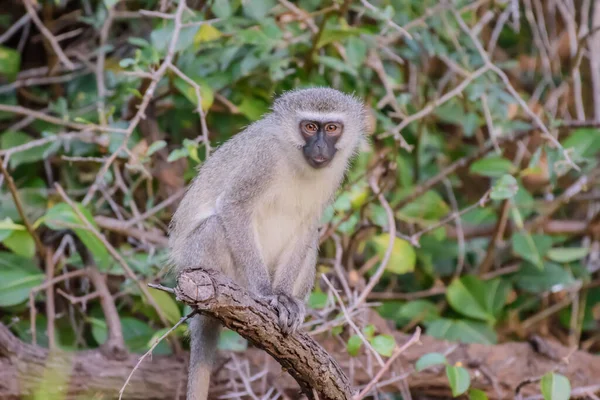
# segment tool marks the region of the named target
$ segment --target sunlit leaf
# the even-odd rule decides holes
[[[357,335],[352,335],[349,339],[347,343],[347,351],[350,355],[354,357],[358,355],[360,349],[363,343],[361,338]]]
[[[166,317],[168,321],[174,324],[178,322],[181,317],[181,313],[174,299],[170,294],[163,291],[157,290],[150,290],[150,294],[163,313]]]
[[[21,60],[21,53],[16,50],[4,46],[0,46],[0,77],[4,76],[10,81],[14,81],[16,78],[20,68]]]
[[[390,335],[379,335],[372,338],[371,344],[376,351],[380,354],[387,357],[391,356],[396,345],[394,337]]]
[[[194,43],[197,45],[206,42],[212,41],[217,39],[221,37],[222,33],[216,28],[210,24],[202,24],[194,37]]]
[[[448,365],[446,368],[446,374],[452,391],[452,395],[456,397],[466,392],[470,385],[470,377],[468,371],[464,368],[459,366],[455,366]]]
[[[19,230],[22,231],[26,229],[24,225],[14,223],[11,218],[7,217],[5,219],[1,220],[0,221],[0,242],[1,242],[13,233],[13,231]]]
[[[479,389],[475,389],[473,388],[471,389],[470,389],[468,394],[470,400],[488,400],[488,397],[485,392]]]
[[[567,400],[570,398],[571,390],[571,386],[569,380],[564,376],[560,374],[552,372],[550,372],[543,376],[540,382],[540,388],[543,396],[545,400]]]
[[[394,238],[391,256],[386,266],[386,269],[397,274],[402,274],[414,271],[416,260],[416,254],[412,246],[405,240],[398,238]],[[390,237],[388,233],[383,233],[371,239],[371,243],[373,243],[381,261],[383,258],[389,245]]]
[[[29,258],[33,258],[36,250],[35,246],[35,242],[33,238],[28,231],[24,230],[16,230],[2,241],[3,245],[8,248],[16,254]]]
[[[201,105],[203,110],[206,111],[212,106],[214,99],[214,95],[213,91],[209,85],[201,79],[198,78],[194,79],[190,78],[199,86],[199,90],[201,99]],[[198,106],[198,98],[195,87],[190,84],[180,77],[176,77],[173,82],[175,86],[194,106]]]

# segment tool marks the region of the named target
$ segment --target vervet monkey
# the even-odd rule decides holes
[[[271,112],[226,142],[204,163],[183,198],[171,222],[169,243],[172,261],[178,271],[195,267],[219,269],[242,286],[269,301],[278,311],[278,322],[284,333],[293,333],[305,318],[304,302],[313,287],[318,244],[318,226],[324,209],[332,200],[353,155],[364,138],[368,123],[366,107],[357,98],[329,88],[312,88],[286,92],[274,102]],[[216,353],[220,327],[218,321],[206,315],[196,315],[190,323],[191,348],[187,400],[205,400],[208,394],[209,380]]]

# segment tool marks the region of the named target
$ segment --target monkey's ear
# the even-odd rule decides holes
[[[365,126],[365,133],[368,137],[369,136],[373,134],[376,128],[376,123],[377,123],[374,111],[372,109],[370,106],[364,105],[366,117]]]

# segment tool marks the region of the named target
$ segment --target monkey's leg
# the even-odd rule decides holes
[[[304,303],[314,284],[315,268],[318,244],[318,235],[314,235],[314,237],[306,239],[296,244],[296,247],[292,250],[286,263],[279,267],[275,274],[273,286],[275,294],[274,298],[271,300],[271,304],[278,309],[279,319],[279,323],[284,333],[294,333],[304,321],[305,315],[305,307]]]
[[[188,381],[187,400],[206,400],[208,396],[210,377],[216,357],[218,341],[221,328],[220,323],[215,319],[211,317],[203,315],[197,315],[190,321],[189,328],[190,326],[191,346]]]

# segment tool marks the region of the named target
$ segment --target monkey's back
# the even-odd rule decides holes
[[[214,152],[199,168],[197,176],[193,179],[173,216],[169,229],[169,245],[172,264],[177,268],[182,268],[186,266],[178,256],[185,241],[184,239],[206,219],[215,214],[219,200],[235,183],[239,187],[242,176],[245,184],[239,189],[251,193],[260,188],[259,183],[267,179],[277,161],[277,153],[269,150],[273,147],[272,138],[272,132],[265,128],[265,119],[251,125],[222,144]],[[248,176],[248,170],[253,170],[253,177]]]

